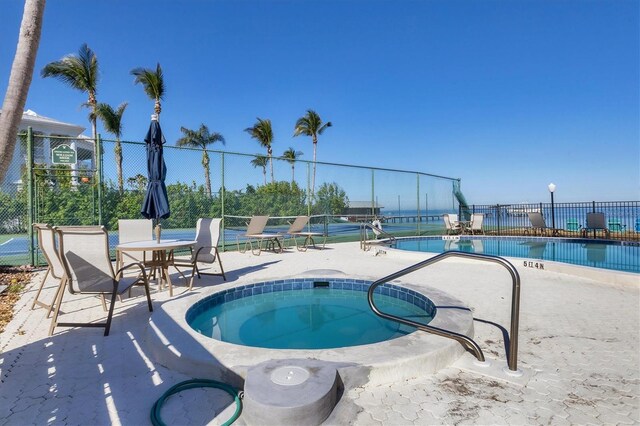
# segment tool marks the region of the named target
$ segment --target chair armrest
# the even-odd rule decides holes
[[[117,281],[121,278],[122,274],[125,270],[129,269],[135,266],[139,268],[140,268],[144,282],[147,282],[147,278],[145,269],[142,263],[138,262],[134,263],[132,263],[124,266],[119,269],[116,273],[116,279]]]

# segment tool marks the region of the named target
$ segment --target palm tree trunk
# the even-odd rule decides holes
[[[271,179],[271,183],[274,183],[274,173],[272,157],[272,151],[270,147],[268,149],[268,154],[270,166]]]
[[[266,167],[267,166],[263,167],[263,172],[264,184],[266,187],[267,181],[267,176],[266,178],[267,174]]]
[[[294,165],[293,162],[291,167],[292,169],[292,184],[293,184],[295,179],[294,172]]]
[[[41,34],[45,6],[46,0],[26,0],[20,30],[16,52],[12,66],[9,81],[0,116],[0,184],[4,180],[12,160],[17,138],[17,133],[21,120],[31,81]]]
[[[123,174],[122,167],[122,160],[123,162],[122,153],[122,148],[121,143],[119,138],[116,138],[116,141],[114,149],[114,153],[116,164],[117,169],[117,173],[118,189],[120,194],[123,194],[124,190]]]
[[[210,177],[209,164],[209,157],[206,151],[203,150],[203,156],[202,163],[204,168],[205,176],[205,189],[208,196],[208,198],[212,198],[212,194]]]

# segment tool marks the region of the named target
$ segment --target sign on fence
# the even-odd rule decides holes
[[[52,149],[52,164],[75,164],[77,161],[77,154],[75,149],[70,146],[66,144],[62,144]]]

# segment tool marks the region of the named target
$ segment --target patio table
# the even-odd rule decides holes
[[[168,269],[173,263],[173,253],[175,249],[192,248],[197,241],[193,240],[162,239],[158,242],[157,240],[139,241],[123,243],[116,246],[116,258],[119,266],[122,262],[122,253],[126,251],[153,251],[153,260],[145,262],[145,265],[153,268],[158,267],[162,270],[158,282],[160,291],[162,288],[163,281],[167,283],[170,296],[173,296],[172,284]],[[182,276],[182,271],[178,271]]]

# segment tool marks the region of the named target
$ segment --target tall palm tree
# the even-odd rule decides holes
[[[267,157],[259,154],[258,153],[252,161],[251,159],[251,163],[254,168],[256,168],[261,167],[263,172],[264,181],[264,185],[268,184],[267,183],[266,176],[266,169],[268,160]]]
[[[253,127],[246,128],[245,131],[249,133],[253,139],[255,139],[259,142],[261,146],[267,148],[267,155],[270,164],[271,178],[271,182],[274,183],[274,177],[272,155],[273,134],[271,121],[268,119],[262,119],[258,117],[256,122]]]
[[[218,142],[225,144],[225,139],[220,133],[216,132],[211,133],[206,125],[202,124],[201,125],[198,130],[193,130],[182,127],[181,128],[183,135],[176,143],[177,146],[185,146],[197,148],[201,148],[203,152],[202,163],[205,174],[206,193],[210,199],[212,195],[209,166],[210,162],[208,154],[206,150],[208,145]]]
[[[159,117],[161,110],[161,101],[164,100],[165,88],[162,69],[158,62],[155,72],[151,69],[141,68],[141,67],[133,69],[130,73],[135,76],[134,84],[142,84],[145,92],[149,98],[155,101],[154,110],[155,114]]]
[[[114,135],[116,139],[114,150],[117,172],[118,189],[121,194],[124,192],[124,187],[122,167],[122,154],[121,137],[123,128],[122,121],[123,114],[128,105],[128,102],[122,102],[115,110],[109,105],[105,103],[98,103],[96,110],[97,116],[100,118],[106,131]]]
[[[296,136],[303,135],[312,137],[313,147],[313,173],[311,191],[311,196],[313,197],[315,190],[316,166],[316,158],[318,135],[321,135],[327,128],[332,126],[331,122],[323,123],[319,115],[314,110],[308,109],[306,115],[297,120],[294,130],[294,137]]]
[[[45,0],[26,0],[15,54],[0,117],[0,183],[3,182],[12,160],[17,140],[17,135],[33,74],[41,33],[45,4]]]
[[[282,156],[283,158],[291,164],[292,172],[292,183],[295,181],[294,174],[295,161],[300,158],[303,154],[303,152],[294,150],[295,149],[291,147],[285,151]]]
[[[97,136],[96,120],[97,116],[96,114],[97,102],[96,95],[99,76],[98,60],[94,52],[84,43],[80,48],[77,55],[70,54],[57,61],[51,62],[44,67],[41,72],[41,77],[53,77],[59,80],[73,88],[85,93],[88,95],[88,101],[82,105],[89,107],[90,111],[89,116],[92,128],[92,136],[95,141]]]

